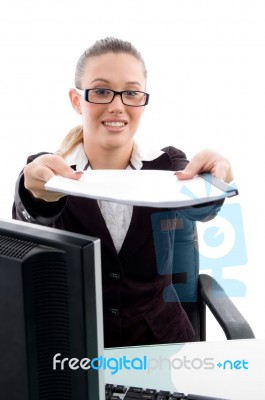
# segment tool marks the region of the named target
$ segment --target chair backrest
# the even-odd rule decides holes
[[[180,210],[170,210],[160,213],[154,214],[153,223],[153,229],[158,271],[161,274],[172,275],[172,286],[166,287],[164,292],[166,301],[180,301],[188,316],[195,332],[194,341],[202,341],[206,340],[206,305],[209,308],[226,335],[227,339],[251,339],[256,337],[251,327],[244,317],[232,302],[224,290],[212,276],[203,274],[199,276],[199,249],[196,222],[188,219],[184,215]],[[171,297],[166,295],[166,293],[174,293]],[[171,290],[173,284],[175,291]]]
[[[202,305],[198,296],[199,255],[198,248],[198,237],[197,233],[196,222],[183,217],[182,211],[174,210],[168,210],[164,212],[153,214],[152,220],[158,272],[161,274],[172,274],[172,282],[177,293],[179,300],[182,304],[190,320],[195,332],[195,341],[205,340],[204,336],[205,328],[205,320]]]

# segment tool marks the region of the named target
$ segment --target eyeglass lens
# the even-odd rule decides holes
[[[105,89],[99,88],[101,89],[89,89],[88,92],[88,101],[90,102],[102,104],[113,102],[112,101],[115,95],[115,92],[109,89]],[[124,91],[119,94],[121,94],[123,103],[126,105],[138,106],[145,105],[147,96],[146,97],[146,93],[140,91],[136,91],[128,90],[129,91]]]

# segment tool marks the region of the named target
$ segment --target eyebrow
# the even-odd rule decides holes
[[[98,78],[94,79],[91,83],[92,84],[96,82],[101,82],[109,84],[110,82],[107,80],[103,78]],[[129,81],[125,83],[128,84],[129,84],[141,86],[141,84],[139,82],[135,81]]]

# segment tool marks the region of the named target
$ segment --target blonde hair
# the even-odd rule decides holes
[[[111,37],[107,37],[107,38],[96,41],[92,46],[85,50],[78,60],[75,73],[75,84],[76,88],[80,88],[81,81],[86,63],[89,58],[96,57],[110,52],[115,54],[122,53],[128,54],[133,56],[142,63],[144,74],[146,78],[147,72],[146,68],[145,63],[139,51],[129,42],[119,39]],[[65,138],[62,143],[57,153],[63,157],[70,153],[79,143],[83,142],[83,130],[82,126],[77,126],[70,131]]]
[[[82,125],[80,125],[70,130],[66,136],[61,144],[59,149],[56,153],[63,157],[64,157],[70,153],[78,144],[83,142],[83,129]]]

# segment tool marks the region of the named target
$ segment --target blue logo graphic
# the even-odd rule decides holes
[[[224,204],[216,217],[212,220],[199,226],[201,234],[198,251],[199,252],[200,268],[201,270],[208,269],[212,269],[212,275],[221,285],[229,296],[243,297],[246,291],[245,286],[241,281],[237,280],[223,278],[223,268],[244,265],[247,263],[247,258],[241,209],[239,204]]]
[[[219,362],[216,364],[219,369],[230,370],[239,370],[244,369],[248,370],[248,361],[247,361],[244,359],[240,360],[234,360],[236,361],[229,360],[225,360],[223,363]]]
[[[163,275],[173,275],[173,284],[164,289],[164,300],[168,302],[181,301],[197,301],[197,278],[198,270],[211,270],[213,276],[223,288],[228,296],[245,297],[246,289],[244,283],[236,279],[223,279],[223,269],[247,264],[247,258],[241,209],[238,203],[223,204],[221,208],[217,205],[207,204],[200,207],[191,207],[152,214],[152,223],[158,274]],[[196,199],[195,195],[183,184],[182,192],[191,198]],[[208,198],[212,186],[210,181],[205,181],[205,193]],[[199,244],[197,240],[196,220],[208,221],[197,224],[199,232]]]

